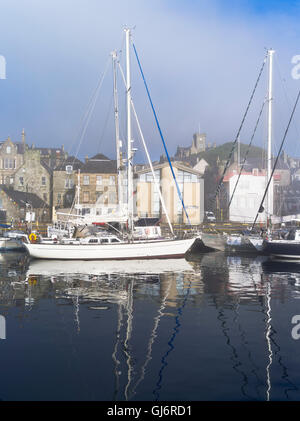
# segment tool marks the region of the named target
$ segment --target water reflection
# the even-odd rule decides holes
[[[296,342],[290,338],[290,316],[296,314],[299,292],[300,264],[274,261],[263,258],[232,257],[218,252],[203,255],[191,262],[181,259],[168,261],[130,262],[68,262],[28,261],[25,254],[1,256],[0,265],[0,313],[7,316],[17,333],[26,318],[27,335],[41,320],[46,331],[44,340],[51,352],[55,352],[53,336],[58,335],[62,316],[72,345],[72,353],[76,355],[77,370],[82,370],[80,378],[84,378],[85,396],[79,387],[69,392],[74,399],[127,400],[257,400],[299,399],[300,374],[295,350]],[[33,333],[30,339],[36,348],[42,345]],[[68,348],[62,334],[59,338],[61,348]],[[104,378],[93,378],[96,366]],[[70,353],[70,368],[76,362]],[[101,353],[93,353],[101,343]],[[59,382],[54,380],[53,388],[59,388]],[[32,366],[33,374],[38,379],[39,375]],[[65,378],[71,375],[65,366]],[[17,399],[12,391],[8,398]],[[33,386],[32,399],[37,391]],[[0,382],[0,391],[5,385]],[[34,312],[34,318],[27,317]]]

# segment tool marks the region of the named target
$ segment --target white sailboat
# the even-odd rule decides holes
[[[128,200],[128,221],[129,235],[127,241],[121,240],[102,242],[98,240],[94,242],[92,238],[85,244],[76,241],[65,244],[61,243],[29,242],[25,245],[31,257],[39,259],[70,260],[109,260],[150,259],[175,258],[184,257],[195,241],[195,238],[185,239],[181,240],[175,238],[159,239],[151,241],[145,240],[135,241],[133,238],[134,227],[133,204],[133,156],[131,126],[131,107],[136,115],[131,96],[130,59],[130,29],[125,29],[126,39],[126,82],[127,116],[127,142],[128,146],[127,155],[127,178]],[[152,165],[143,137],[142,139],[152,172],[156,181]],[[165,206],[159,190],[162,206],[169,221]],[[171,232],[174,233],[170,223]]]

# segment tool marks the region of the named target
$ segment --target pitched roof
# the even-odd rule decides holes
[[[24,206],[27,202],[29,204],[34,208],[32,209],[47,208],[49,207],[46,202],[45,202],[38,196],[34,193],[24,192],[18,191],[8,187],[1,185],[0,188],[2,190],[14,201],[20,206]]]
[[[109,174],[113,174],[117,173],[117,164],[116,160],[111,160],[104,155],[102,154],[98,154],[93,157],[87,160],[87,162],[82,166],[81,171],[83,173],[90,173]]]
[[[24,154],[25,149],[27,145],[22,142],[15,142],[11,141],[17,148],[17,153],[20,154]],[[1,141],[0,143],[0,147],[1,146],[5,143],[7,142],[7,138],[5,141]]]
[[[191,173],[192,174],[198,175],[202,177],[203,175],[202,173],[188,166],[180,161],[172,161],[172,166],[175,167],[180,170]],[[141,167],[135,167],[135,173],[138,174],[142,174],[151,171],[150,166],[146,164],[143,168],[139,169]],[[169,162],[158,163],[153,163],[153,169],[156,170],[169,166]]]
[[[77,170],[82,168],[84,164],[74,156],[68,156],[68,157],[57,165],[54,169],[56,171],[65,171],[67,165],[72,165],[74,170]]]

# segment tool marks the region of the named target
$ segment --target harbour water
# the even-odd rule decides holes
[[[292,323],[292,318],[300,313],[300,264],[285,262],[271,262],[265,257],[248,257],[228,256],[219,252],[200,255],[188,262],[183,259],[166,261],[97,263],[93,262],[76,263],[30,262],[24,253],[1,255],[0,270],[0,314],[5,322],[4,338],[0,340],[1,369],[0,384],[0,399],[6,401],[22,400],[139,401],[285,401],[300,400],[300,342],[297,338],[297,325]]]

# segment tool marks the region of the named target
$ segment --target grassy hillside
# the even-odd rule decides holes
[[[228,142],[224,144],[208,150],[204,152],[197,154],[197,156],[204,159],[211,165],[215,164],[219,156],[220,161],[227,161],[233,145],[233,142]],[[248,158],[262,158],[263,154],[265,154],[264,150],[260,147],[252,146],[249,151]],[[248,149],[248,145],[240,143],[240,157],[241,161],[242,161],[247,150]],[[234,157],[234,152],[232,156],[232,162]],[[235,150],[237,150],[237,146],[236,144]]]

